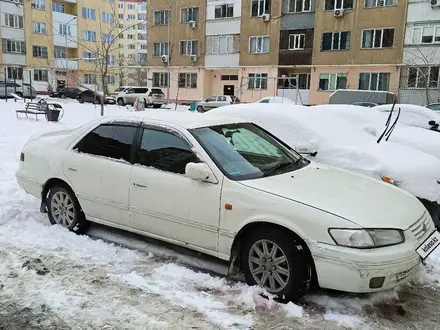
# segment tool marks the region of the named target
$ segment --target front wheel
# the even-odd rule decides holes
[[[85,216],[81,209],[80,205],[73,192],[68,188],[63,185],[56,185],[50,189],[47,203],[48,207],[48,216],[52,225],[58,224],[78,234],[82,234],[86,232],[90,226],[90,222],[86,220]]]
[[[117,101],[117,104],[120,106],[124,106],[125,104],[124,100],[121,98],[120,97]]]
[[[204,108],[201,106],[197,106],[196,110],[200,113],[203,113],[204,112]]]
[[[275,295],[281,301],[296,301],[303,297],[309,289],[312,278],[312,269],[311,260],[305,243],[301,242],[289,234],[276,228],[267,227],[254,231],[246,237],[241,250],[240,256],[241,266],[245,276],[246,280],[249,285],[258,285],[263,288],[269,293]]]
[[[83,102],[84,104],[84,100],[80,97],[79,99],[78,97],[78,102],[82,104]]]

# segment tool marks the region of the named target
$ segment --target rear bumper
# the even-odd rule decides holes
[[[31,195],[41,200],[42,185],[27,178],[26,178],[20,170],[18,170],[15,175],[16,176],[16,180],[19,186],[25,191]]]

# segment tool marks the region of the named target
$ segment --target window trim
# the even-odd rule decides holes
[[[185,40],[179,40],[179,56],[185,57],[194,56],[198,56],[200,52],[199,46],[199,40],[197,39],[189,39]],[[181,48],[182,42],[185,42],[185,50],[187,51],[188,49],[188,42],[191,42],[191,54],[187,54],[187,52],[184,53],[186,54],[182,54],[181,52]],[[193,48],[193,44],[196,43],[197,45],[197,52],[196,54],[192,54]]]
[[[427,23],[427,25],[412,25],[406,28],[411,30],[411,37],[412,37],[410,41],[407,45],[416,45],[418,46],[423,45],[421,46],[428,45],[436,45],[440,44],[440,40],[435,42],[435,38],[437,34],[437,31],[440,31],[440,23],[433,23],[431,24]],[[422,42],[423,34],[423,30],[426,28],[434,28],[433,35],[433,41],[430,43],[424,43]],[[420,40],[416,41],[414,39],[415,35],[415,31],[416,29],[420,29]]]
[[[396,29],[395,27],[384,27],[382,28],[370,28],[362,29],[361,34],[361,38],[360,49],[363,50],[376,50],[389,49],[393,49],[395,45]],[[373,45],[374,43],[376,31],[380,30],[382,31],[381,40],[381,46],[383,43],[383,31],[387,29],[391,29],[394,31],[393,40],[393,46],[389,47],[375,47],[367,48],[363,47],[364,33],[364,31],[374,30],[373,39]]]
[[[340,8],[336,7],[337,3],[337,1],[335,0],[335,3],[333,8],[331,9],[326,9],[325,4],[326,6],[326,2],[327,1],[323,0],[324,1],[323,10],[328,12],[336,10],[352,11],[356,8],[355,7],[356,0],[353,0],[353,7],[351,8],[344,8],[344,0],[342,0]]]
[[[249,36],[248,43],[248,53],[252,55],[256,55],[269,54],[270,52],[270,35],[262,35],[260,36]],[[269,42],[269,48],[267,52],[258,52],[252,53],[251,50],[251,39],[253,38],[261,38],[264,42],[264,38],[268,38]]]
[[[189,24],[190,21],[196,21],[194,22],[199,23],[200,19],[199,14],[200,16],[200,10],[199,6],[194,6],[190,7],[184,7],[180,8],[180,12],[179,23],[182,24]],[[182,21],[183,16],[182,14],[183,10],[186,10],[188,13],[190,9],[191,10],[194,11],[195,8],[197,8],[197,20],[189,20],[186,23]],[[194,16],[193,12],[192,13]]]
[[[235,7],[233,2],[231,3],[229,3],[225,2],[225,3],[214,5],[214,18],[215,20],[226,19],[230,19],[235,17],[234,14],[234,7]],[[228,7],[232,7],[232,16],[228,16],[216,17],[216,9],[217,7],[221,7],[222,13],[223,15],[223,6],[225,6],[226,10],[226,15],[228,11]]]
[[[303,50],[305,49],[306,37],[305,33],[291,33],[293,34],[289,34],[289,41],[288,50]],[[293,44],[295,45],[298,38],[299,42],[298,42],[300,46],[301,42],[301,38],[302,36],[304,40],[303,45],[303,47],[291,47],[291,42],[293,39]]]
[[[232,35],[222,35],[220,36],[212,36],[211,54],[233,54],[234,52],[234,36]],[[225,38],[226,39],[226,52],[221,52],[220,47],[220,40],[221,38]],[[218,52],[215,52],[214,49],[214,43],[217,38],[218,42]],[[232,40],[232,47],[230,52],[227,51],[229,49],[227,49],[229,44],[228,40]]]
[[[248,75],[247,80],[248,78],[247,85],[247,90],[255,91],[255,90],[259,91],[264,90],[268,90],[269,74],[266,72],[261,72],[255,73],[253,72],[249,72]],[[254,84],[253,88],[249,88],[249,84],[251,80],[254,80]],[[261,83],[264,79],[266,82],[266,88],[262,88]],[[259,88],[256,88],[256,80],[259,79],[260,81]],[[250,77],[250,75],[255,75],[252,77]],[[263,75],[266,75],[266,77],[261,76]]]
[[[153,13],[153,22],[152,26],[166,26],[170,25],[171,13],[171,9],[164,9],[162,10],[154,10]],[[156,24],[155,20],[155,16],[157,12],[165,12],[168,11],[168,24]],[[164,16],[165,18],[165,15]],[[165,22],[165,19],[164,20]]]
[[[302,0],[302,8],[304,8],[304,4],[308,1],[309,3],[309,10],[293,11],[292,11],[290,7],[291,7],[291,0],[288,0],[287,13],[295,13],[293,14],[302,13],[307,13],[312,12],[312,2],[311,0]]]
[[[178,78],[178,87],[181,89],[197,89],[198,76],[197,72],[180,72]],[[180,79],[182,75],[185,75],[185,81],[184,86],[180,86]],[[196,86],[194,87],[191,86],[192,76],[193,75],[195,75]],[[189,77],[189,80],[186,79]]]
[[[389,72],[359,72],[358,77],[358,90],[362,90],[364,89],[360,89],[360,83],[361,75],[364,74],[368,74],[369,76],[369,84],[368,82],[369,87],[370,88],[365,91],[380,91],[382,90],[378,89],[380,80],[380,77],[383,75],[388,75],[388,88],[386,91],[390,90],[389,89],[389,85],[391,77],[391,73]],[[376,83],[376,87],[375,89],[371,89],[371,80],[372,74],[377,74],[378,76],[378,78]]]

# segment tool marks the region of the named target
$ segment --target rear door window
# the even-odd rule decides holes
[[[143,94],[148,92],[148,88],[135,88],[134,91],[135,89],[135,93],[139,94]]]
[[[117,160],[124,160],[130,163],[130,156],[133,143],[137,128],[133,126],[119,125],[110,125],[104,124],[99,126],[85,136],[75,147],[79,152],[99,156],[111,158]]]

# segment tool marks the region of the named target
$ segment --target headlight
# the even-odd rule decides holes
[[[403,233],[401,230],[387,229],[329,229],[329,233],[330,235],[337,245],[361,249],[382,247],[396,245],[405,242],[405,238]]]
[[[392,184],[396,186],[400,187],[402,182],[400,181],[394,180],[389,177],[385,176],[381,176],[381,178],[384,182]]]

